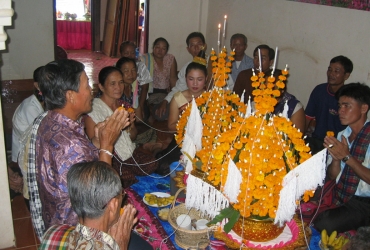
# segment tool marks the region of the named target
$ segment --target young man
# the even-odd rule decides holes
[[[350,59],[344,56],[338,56],[331,59],[327,72],[327,83],[320,84],[314,88],[311,94],[305,111],[306,117],[306,131],[308,131],[309,127],[314,127],[314,131],[312,132],[312,136],[306,139],[310,146],[313,155],[323,149],[323,140],[327,131],[333,131],[336,136],[338,132],[344,129],[344,127],[341,123],[337,112],[338,108],[337,101],[334,94],[344,85],[344,83],[349,77],[353,69],[353,65]],[[316,125],[311,125],[315,120]]]
[[[248,69],[253,68],[253,59],[245,54],[245,50],[247,49],[247,37],[243,34],[235,33],[237,34],[232,35],[231,39],[230,40],[230,48],[235,51],[234,61],[232,63],[232,70],[228,80],[228,88],[232,90],[236,81],[238,74],[242,71]]]
[[[165,116],[168,111],[168,105],[172,99],[173,95],[178,92],[186,90],[187,88],[185,77],[185,73],[187,66],[193,61],[191,60],[182,67],[178,74],[178,79],[176,83],[175,87],[173,87],[171,91],[165,98],[162,102],[160,106],[156,111],[156,116],[161,117]],[[205,39],[202,33],[198,32],[191,32],[193,33],[189,34],[187,38],[186,37],[187,50],[192,56],[192,58],[196,57],[202,49],[206,50],[206,44]]]
[[[327,177],[336,182],[333,192],[332,209],[320,213],[314,221],[314,227],[321,231],[325,229],[330,233],[335,230],[339,233],[351,230],[356,230],[362,226],[370,226],[370,150],[369,146],[370,140],[370,123],[367,117],[370,105],[370,88],[364,84],[356,83],[352,83],[343,86],[337,91],[336,96],[339,100],[338,102],[339,106],[338,112],[340,121],[343,126],[347,126],[344,130],[338,133],[337,138],[330,136],[326,136],[324,140],[324,145],[329,151],[332,161],[327,170]]]

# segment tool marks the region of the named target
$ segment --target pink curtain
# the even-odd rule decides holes
[[[58,45],[67,50],[75,50],[84,49],[91,50],[91,22],[81,21],[73,21],[57,20],[57,45]]]

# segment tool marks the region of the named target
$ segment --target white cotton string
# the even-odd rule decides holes
[[[226,182],[223,191],[224,195],[226,195],[231,203],[235,203],[237,202],[237,198],[239,194],[240,186],[241,183],[243,178],[241,174],[239,169],[237,168],[235,164],[231,158],[229,158],[228,170],[228,174]]]
[[[187,190],[185,204],[187,209],[193,208],[200,211],[202,215],[206,215],[213,219],[217,215],[218,215],[221,210],[229,206],[229,203],[222,193],[212,186],[198,178],[190,174],[189,175],[187,181]]]

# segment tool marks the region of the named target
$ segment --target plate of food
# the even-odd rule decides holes
[[[171,204],[174,199],[174,196],[171,196],[170,194],[162,192],[153,192],[151,193],[145,193],[143,200],[144,203],[149,206],[156,207],[165,207]]]

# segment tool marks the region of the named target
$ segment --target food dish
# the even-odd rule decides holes
[[[146,205],[154,207],[165,207],[171,204],[173,199],[170,199],[171,196],[170,194],[162,192],[153,192],[149,194],[150,195],[148,196],[153,195],[157,197],[164,198],[170,198],[162,201],[165,202],[159,205],[155,202],[154,204],[147,200],[148,194],[145,194],[143,198],[143,201]]]

